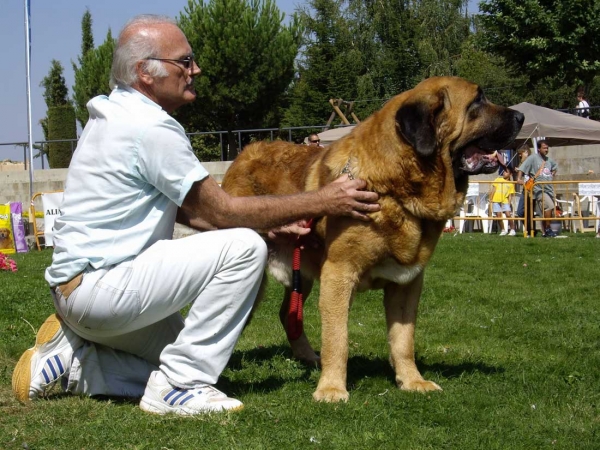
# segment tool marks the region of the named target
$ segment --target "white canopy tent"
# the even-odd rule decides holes
[[[519,147],[529,139],[539,139],[543,138],[547,140],[551,146],[561,146],[595,144],[600,143],[600,122],[531,104],[524,102],[510,107],[512,109],[522,112],[525,116],[525,121],[522,128],[515,141],[515,147]]]

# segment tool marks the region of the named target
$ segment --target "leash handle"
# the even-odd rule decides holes
[[[293,254],[292,267],[292,291],[289,303],[286,332],[289,340],[296,340],[303,334],[303,305],[302,282],[301,274],[300,270],[301,266],[301,243],[300,236],[297,237]],[[313,219],[310,219],[307,223],[308,228],[312,228]]]
[[[301,335],[303,331],[303,311],[300,267],[301,261],[301,254],[300,243],[297,241],[293,254],[293,260],[292,267],[293,271],[292,286],[292,291],[289,304],[287,326],[287,335],[289,340],[297,340]]]

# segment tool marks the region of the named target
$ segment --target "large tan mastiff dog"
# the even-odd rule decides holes
[[[495,172],[499,163],[495,150],[503,148],[512,142],[521,128],[524,117],[521,113],[489,102],[477,85],[460,78],[441,77],[425,80],[414,88],[393,98],[345,137],[324,149],[281,142],[251,144],[246,147],[227,172],[221,186],[234,196],[287,194],[316,189],[335,180],[343,173],[366,180],[368,190],[379,193],[381,210],[371,214],[371,222],[364,222],[344,217],[318,217],[313,231],[322,242],[320,249],[307,248],[302,255],[302,273],[305,293],[311,289],[313,279],[320,279],[319,308],[322,320],[321,376],[313,399],[330,402],[345,401],[350,397],[345,386],[348,351],[348,314],[355,292],[370,289],[383,289],[390,351],[397,384],[403,390],[423,392],[442,389],[435,383],[424,379],[416,366],[414,358],[414,332],[425,267],[431,258],[446,221],[453,216],[463,202],[468,185],[468,175]],[[291,259],[293,244],[270,244],[269,270],[287,289],[281,316],[284,323],[291,282]],[[290,342],[295,356],[315,363],[318,359],[304,334],[299,339]]]

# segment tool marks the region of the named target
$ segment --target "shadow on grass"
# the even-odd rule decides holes
[[[464,362],[456,364],[446,363],[425,363],[422,358],[417,358],[416,362],[420,372],[426,377],[434,372],[442,381],[477,374],[488,376],[504,373],[505,368],[479,363]],[[348,386],[353,386],[366,377],[373,378],[385,378],[395,385],[395,374],[387,358],[356,355],[349,358],[347,380]],[[278,355],[282,355],[287,358],[292,358],[290,348],[284,345],[276,345],[235,352],[227,366],[234,371],[244,369],[244,361],[263,362],[267,363]],[[274,373],[261,381],[249,383],[242,381],[235,381],[222,377],[219,383],[223,388],[227,387],[239,393],[258,390],[268,392],[277,390],[290,381],[289,379]],[[309,382],[313,373],[317,368],[312,366],[298,364],[304,368],[303,373],[295,379],[302,382]]]
[[[386,378],[393,386],[395,382],[395,374],[387,358],[356,355],[349,358],[348,365],[347,383],[350,390],[365,378],[378,379]],[[504,368],[492,366],[486,364],[465,362],[457,364],[441,363],[426,364],[422,358],[417,358],[417,366],[425,378],[429,378],[433,372],[441,381],[453,379],[476,374],[482,374],[488,376],[504,373]],[[273,392],[278,390],[287,383],[293,382],[290,378],[273,372],[273,374],[258,381],[231,380],[228,376],[223,376],[219,379],[218,388],[230,394],[237,395],[243,395],[250,392]],[[233,371],[241,371],[245,369],[244,361],[267,364],[279,355],[292,359],[291,349],[287,346],[283,345],[267,346],[244,351],[235,351],[227,367]],[[108,396],[94,396],[93,399],[100,402],[110,401],[118,405],[128,404],[137,405],[140,399]],[[312,383],[311,379],[316,367],[298,363],[298,367],[302,369],[302,373],[294,377],[296,382]],[[56,400],[69,395],[57,392],[49,395],[48,399]]]

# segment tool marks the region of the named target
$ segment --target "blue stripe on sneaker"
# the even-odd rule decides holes
[[[57,363],[60,374],[60,375],[64,374],[65,371],[59,356],[57,354],[54,358],[54,359],[56,362]]]
[[[179,399],[187,394],[187,390],[183,390],[180,394],[172,398],[170,402],[168,403],[172,406],[176,403],[178,399]]]
[[[168,402],[169,398],[173,396],[174,395],[178,394],[181,390],[181,388],[174,388],[162,399],[166,402]]]
[[[51,359],[48,359],[46,363],[47,367],[49,368],[52,373],[53,377],[53,381],[54,380],[58,378],[58,375],[55,369]]]
[[[194,397],[194,394],[189,394],[188,396],[181,400],[181,402],[179,404],[180,406],[186,403],[186,402]]]
[[[42,374],[46,382],[46,383],[50,383],[50,378],[47,373],[45,367],[42,371]]]

